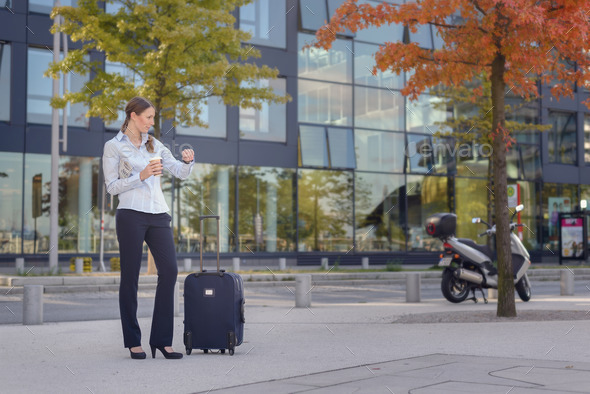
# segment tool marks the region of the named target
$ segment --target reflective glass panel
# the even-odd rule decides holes
[[[399,92],[392,91],[387,89],[380,89],[361,87],[355,87],[355,103],[354,107],[355,111],[355,127],[388,130],[392,131],[399,130],[404,130],[404,99]]]
[[[240,108],[239,114],[240,118],[240,138],[250,140],[256,140],[278,142],[286,142],[286,104],[262,102],[262,109],[258,110],[251,108]],[[286,81],[283,77],[278,79],[270,80],[263,79],[256,82],[256,87],[261,88],[271,87],[275,93],[280,95],[284,95],[286,91]]]
[[[572,164],[576,164],[577,148],[577,139],[576,113],[572,113],[553,111],[549,111],[549,123],[553,125],[552,130],[548,131],[548,144],[549,162],[553,163]]]
[[[478,238],[478,234],[482,233],[486,228],[485,224],[472,224],[472,218],[478,217],[487,222],[488,220],[488,200],[492,192],[487,188],[490,186],[488,181],[483,179],[462,178],[458,177],[455,180],[455,203],[456,209],[454,213],[457,215],[457,237],[470,238],[480,244],[487,243],[487,238]]]
[[[352,126],[352,86],[318,82],[299,79],[298,84],[298,118],[299,122],[319,123],[342,126]]]
[[[324,167],[328,167],[329,165],[328,147],[324,127],[305,126],[303,124],[299,129],[299,152],[301,165],[305,166]]]
[[[8,44],[0,42],[0,121],[10,121],[10,116],[11,102],[10,98],[11,94],[11,46]]]
[[[558,216],[560,212],[571,212],[579,203],[577,198],[578,190],[578,186],[570,184],[543,183],[542,198],[543,228],[542,235],[543,233],[543,250],[548,249],[557,255],[559,248]]]
[[[311,0],[299,0],[300,20],[300,25],[303,30],[316,31],[322,26],[324,25],[329,18],[327,14],[326,3],[325,1]]]
[[[378,44],[382,44],[386,42],[392,42],[403,41],[403,33],[404,29],[403,25],[397,24],[388,25],[386,22],[382,26],[378,27],[372,26],[365,29],[359,30],[356,32],[355,41],[363,41]],[[374,7],[378,6],[381,2],[377,1],[359,0],[357,4],[369,4]]]
[[[53,79],[43,76],[53,58],[52,52],[47,49],[28,48],[27,101],[27,123],[51,124],[52,108],[49,103],[52,96],[53,83]],[[88,127],[89,120],[85,116],[87,109],[83,103],[72,104],[68,104],[68,125],[73,126]],[[68,89],[73,92],[78,92],[83,90],[88,78],[69,72],[66,77],[69,78]],[[59,95],[63,95],[63,83],[59,83],[60,89]],[[63,117],[60,109],[60,125]]]
[[[426,218],[435,213],[444,212],[452,212],[449,195],[452,195],[452,186],[446,177],[409,175],[406,182],[407,204],[408,246],[408,250],[424,250],[433,251],[442,249],[442,243],[437,239],[431,237],[426,234],[424,225]]]
[[[442,127],[436,124],[438,122],[443,122],[447,120],[447,113],[445,100],[439,97],[428,95],[420,95],[418,99],[414,101],[408,101],[407,110],[406,114],[407,118],[408,131],[429,134],[434,134]]]
[[[298,251],[348,252],[353,246],[352,232],[353,218],[353,172],[345,171],[313,170],[302,169],[298,171]]]
[[[366,44],[360,43],[355,41],[354,48],[354,80],[355,84],[382,87],[393,90],[401,89],[404,86],[403,75],[397,75],[389,71],[382,72],[378,70],[374,75],[373,72],[373,68],[375,64],[374,54],[378,51],[379,47],[376,45]],[[400,94],[398,91],[396,94]]]
[[[353,45],[352,41],[338,39],[333,42],[331,49],[327,51],[323,49],[313,47],[306,49],[302,49],[298,51],[298,75],[300,78],[315,79],[323,81],[348,82],[352,82],[352,67]],[[306,45],[315,41],[315,35],[298,33],[298,45],[301,49]]]
[[[23,174],[23,153],[18,153],[0,152],[0,254],[7,253],[21,253],[22,221],[22,202],[23,192],[22,188]]]
[[[255,252],[259,251],[272,252],[284,252],[295,251],[296,227],[295,185],[296,179],[296,171],[292,169],[241,166],[239,170],[239,200],[238,204],[239,220],[239,252]]]
[[[584,153],[585,163],[590,163],[590,114],[585,114],[584,117]]]
[[[330,161],[331,168],[355,168],[355,154],[353,134],[351,129],[328,128],[327,130],[328,134]]]
[[[50,14],[53,8],[53,0],[29,0],[29,11],[32,12],[46,14]],[[60,6],[72,6],[77,7],[77,0],[60,0]]]
[[[523,164],[524,172],[524,177],[527,179],[540,179],[542,176],[542,168],[540,154],[540,147],[537,145],[523,145],[525,144],[519,146],[521,156]]]
[[[355,212],[356,220],[355,224],[356,252],[371,251],[405,251],[405,237],[403,229],[405,225],[400,210],[401,203],[405,198],[404,175],[390,175],[355,172]]]
[[[187,135],[220,138],[226,138],[227,132],[226,107],[221,98],[217,97],[208,97],[197,104],[200,110],[200,119],[204,121],[209,127],[200,127],[195,125],[189,126],[182,124],[178,124],[176,127],[176,133],[182,135]]]
[[[59,166],[59,231],[59,253],[97,253],[99,245],[98,239],[100,228],[100,212],[98,206],[97,186],[100,158],[86,157],[61,156]],[[23,253],[48,253],[51,247],[49,244],[50,230],[49,214],[50,208],[51,170],[51,155],[31,154],[25,154],[24,198]],[[105,242],[110,242],[108,235]]]
[[[199,236],[200,230],[199,215],[220,215],[220,236],[218,240],[215,220],[204,221],[203,249],[205,253],[216,253],[217,241],[220,246],[220,252],[235,252],[236,235],[235,230],[235,170],[233,166],[196,163],[190,176],[187,180],[176,180],[175,184],[177,188],[175,206],[174,234],[176,238],[178,252],[199,253]],[[214,259],[211,264],[215,264]]]
[[[433,49],[432,38],[430,29],[430,25],[416,25],[417,29],[416,33],[409,31],[410,38],[410,42],[416,42],[421,48],[428,49]]]
[[[355,129],[355,145],[357,169],[367,171],[390,172],[402,172],[404,160],[404,135],[400,133],[383,132]]]
[[[240,7],[240,29],[251,33],[252,37],[248,42],[255,44],[281,48],[286,48],[286,13],[284,1],[268,0],[256,0],[244,6]]]

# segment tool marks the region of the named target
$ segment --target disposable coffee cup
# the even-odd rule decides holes
[[[151,163],[155,161],[159,161],[157,162],[162,163],[162,158],[158,156],[156,156],[149,159],[150,163]],[[162,173],[154,175],[155,176],[162,176]]]

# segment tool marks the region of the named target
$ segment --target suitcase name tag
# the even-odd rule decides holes
[[[214,297],[215,295],[215,289],[204,289],[204,296],[207,297]]]

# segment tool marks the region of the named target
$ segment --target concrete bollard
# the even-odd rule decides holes
[[[491,288],[487,289],[487,298],[490,300],[497,300],[498,296],[497,289],[494,289]]]
[[[560,284],[561,294],[562,296],[566,295],[569,296],[574,295],[574,275],[572,271],[568,269],[566,269],[561,271]]]
[[[83,259],[81,258],[76,258],[75,261],[75,270],[76,274],[82,274],[83,272],[84,265],[83,263]]]
[[[179,282],[177,282],[175,283],[174,292],[174,316],[179,316],[180,308],[180,297],[179,286]]]
[[[420,289],[421,281],[421,277],[419,271],[414,273],[408,273],[406,276],[406,302],[410,303],[415,302],[420,302],[421,298]]]
[[[191,272],[192,270],[192,259],[188,258],[184,258],[184,271],[187,272]]]
[[[24,285],[23,304],[23,325],[34,325],[43,324],[43,285]]]
[[[323,257],[325,258],[321,258],[321,268],[325,270],[328,270],[329,268],[329,261],[327,257]]]
[[[305,274],[300,275],[296,275],[296,293],[295,291],[296,300],[295,307],[311,307],[311,275]]]
[[[15,261],[15,266],[17,274],[21,274],[25,273],[25,262],[24,258],[20,257],[17,257]]]
[[[232,261],[233,271],[236,272],[240,270],[240,259],[239,257],[235,257],[231,259],[233,260]]]
[[[286,270],[286,258],[279,258],[279,270],[283,271]]]
[[[363,257],[362,260],[362,269],[368,269],[369,267],[369,258],[367,257]]]

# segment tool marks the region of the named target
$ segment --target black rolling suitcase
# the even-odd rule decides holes
[[[187,355],[191,355],[192,349],[202,349],[206,354],[210,350],[220,350],[223,354],[227,348],[230,355],[234,355],[234,348],[242,343],[244,326],[244,294],[242,277],[237,274],[220,270],[219,249],[219,232],[220,216],[200,216],[200,272],[193,273],[187,276],[184,283],[184,342]],[[217,271],[209,271],[203,270],[203,219],[215,218],[217,222]]]

